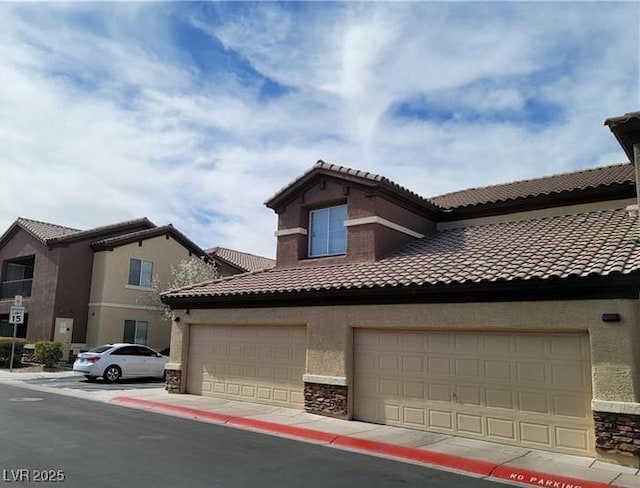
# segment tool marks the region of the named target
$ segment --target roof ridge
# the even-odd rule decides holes
[[[631,162],[626,162],[624,163],[618,163],[601,166],[597,166],[580,170],[568,171],[537,177],[517,180],[476,187],[470,187],[429,197],[431,199],[440,199],[452,195],[469,191],[489,189],[511,185],[521,183],[526,183],[535,181],[544,180],[565,176],[581,174],[619,167],[626,166],[630,166]]]
[[[264,202],[270,209],[274,201],[281,199],[293,187],[307,178],[313,171],[323,170],[334,173],[338,175],[343,175],[379,183],[381,187],[398,193],[398,196],[411,200],[415,203],[433,211],[443,210],[443,208],[433,201],[419,193],[408,188],[384,176],[370,172],[356,169],[341,165],[331,163],[327,163],[322,160],[318,160],[313,166],[302,174],[290,181]]]

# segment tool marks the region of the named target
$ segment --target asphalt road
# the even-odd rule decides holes
[[[147,487],[296,488],[412,487],[429,488],[494,488],[502,484],[457,474],[287,439],[106,404],[3,384],[0,391],[0,486],[12,483],[25,485],[25,476],[32,480],[26,486],[43,485],[32,481],[34,477],[64,478],[64,481],[48,481],[46,485],[57,484],[67,487]],[[12,480],[22,477],[23,483]]]
[[[85,377],[81,375],[71,376],[55,378],[41,378],[20,380],[25,383],[56,388],[68,388],[86,391],[113,390],[122,390],[155,388],[164,387],[164,379],[158,378],[140,378],[125,380],[121,380],[115,383],[108,383],[101,379],[93,383],[88,382]]]

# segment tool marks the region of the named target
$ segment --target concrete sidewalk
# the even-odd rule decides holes
[[[38,378],[57,378],[76,375],[70,372],[11,373],[0,369],[0,382],[35,390],[47,391],[68,396],[111,403],[191,419],[287,437],[309,442],[453,470],[475,476],[517,484],[561,488],[602,488],[607,487],[640,488],[640,474],[638,469],[625,467],[599,461],[593,458],[554,453],[446,435],[355,421],[347,421],[311,414],[300,410],[191,395],[170,395],[162,388],[132,390],[116,389],[100,391],[85,391],[69,388],[54,388],[41,385],[34,385],[21,381]]]
[[[606,463],[592,458],[541,451],[440,434],[354,421],[345,421],[312,414],[299,410],[190,395],[170,395],[161,389],[129,391],[112,399],[112,403],[192,419],[278,435],[318,443],[465,472],[470,475],[498,479],[520,484],[560,488],[582,488],[611,487],[640,488],[640,477],[637,469]]]

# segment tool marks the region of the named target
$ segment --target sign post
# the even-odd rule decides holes
[[[10,367],[10,372],[12,372],[14,360],[15,348],[15,341],[17,334],[17,325],[24,323],[24,314],[25,310],[22,304],[22,296],[16,295],[14,299],[14,306],[10,307],[10,312],[9,323],[14,325],[13,332],[13,338],[11,350]]]

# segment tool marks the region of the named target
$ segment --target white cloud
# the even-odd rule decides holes
[[[435,2],[431,3],[303,4],[206,4],[201,10],[189,4],[58,4],[0,5],[0,163],[3,187],[9,189],[0,209],[0,227],[6,228],[18,215],[83,228],[146,215],[159,224],[171,222],[204,247],[218,245],[273,256],[276,216],[261,203],[318,159],[381,173],[427,196],[465,188],[623,160],[602,120],[638,108],[637,4],[500,4]],[[185,20],[224,45],[224,56],[237,62],[210,74],[195,62],[176,33],[174,24]],[[466,119],[465,107],[478,113],[525,110],[532,97],[546,102],[557,115],[536,128],[515,120]],[[393,116],[397,105],[418,99],[435,100],[444,108],[459,111],[451,121],[429,121]],[[285,88],[278,97],[262,96],[260,75]]]

